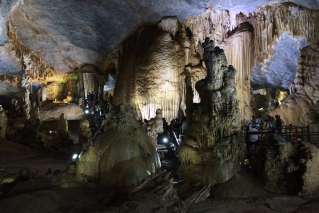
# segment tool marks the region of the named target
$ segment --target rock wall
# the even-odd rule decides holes
[[[300,58],[299,65],[294,84],[295,84],[295,93],[285,100],[283,104],[279,108],[272,112],[273,115],[280,114],[282,118],[286,124],[303,125],[318,125],[319,122],[316,119],[316,113],[318,109],[317,104],[319,100],[319,96],[318,91],[319,87],[317,83],[319,78],[319,66],[317,62],[319,61],[319,45],[312,45],[302,49]]]
[[[250,23],[254,26],[255,31],[254,40],[255,54],[256,58],[256,62],[261,62],[267,58],[272,55],[272,49],[273,45],[278,39],[282,33],[287,32],[294,36],[298,36],[305,37],[309,43],[313,43],[317,42],[319,38],[318,34],[319,24],[317,20],[319,19],[319,12],[315,10],[308,9],[291,3],[286,3],[273,6],[267,6],[260,9],[256,11],[253,15],[248,18]]]
[[[319,183],[317,176],[319,172],[318,167],[318,153],[319,149],[316,145],[305,142],[306,143],[288,143],[279,135],[276,136],[267,138],[259,149],[256,156],[252,158],[252,164],[255,169],[259,170],[259,174],[263,176],[265,183],[265,189],[272,192],[290,194],[305,194],[310,195],[319,191]]]

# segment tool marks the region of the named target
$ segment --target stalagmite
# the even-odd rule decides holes
[[[140,183],[154,172],[155,166],[155,156],[156,152],[155,147],[143,126],[137,119],[136,112],[130,107],[122,105],[121,106],[114,108],[109,117],[106,121],[101,134],[97,136],[94,146],[90,146],[88,150],[82,154],[82,156],[77,166],[77,174],[80,180],[85,181],[89,179],[94,180],[99,184],[104,186],[113,187],[121,191],[128,191],[133,187]]]
[[[201,101],[200,104],[193,104],[189,106],[190,110],[189,121],[190,126],[187,133],[184,143],[181,148],[179,154],[181,160],[183,173],[189,183],[213,184],[212,185],[228,181],[238,170],[240,161],[242,157],[243,149],[239,133],[240,129],[240,119],[239,108],[236,91],[235,76],[236,72],[232,66],[228,67],[226,57],[223,50],[216,46],[210,53],[204,54],[208,57],[206,63],[211,69],[207,71],[207,77],[196,84],[196,88],[199,93]]]

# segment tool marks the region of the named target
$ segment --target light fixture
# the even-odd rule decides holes
[[[75,154],[72,155],[72,160],[74,161],[78,159],[79,155],[75,153]]]
[[[162,140],[163,143],[168,143],[169,141],[170,140],[166,137],[165,136]]]

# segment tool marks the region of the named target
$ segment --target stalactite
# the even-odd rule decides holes
[[[261,8],[252,15],[249,19],[255,30],[254,33],[254,43],[256,60],[255,63],[261,63],[272,55],[273,47],[274,44],[278,39],[282,33],[287,32],[294,36],[305,37],[309,43],[313,43],[318,41],[319,37],[319,22],[316,20],[319,20],[319,15],[318,11],[304,8],[291,3],[282,4],[273,6],[268,6]]]
[[[194,42],[196,47],[204,41],[207,36],[214,41],[218,45],[222,43],[226,37],[227,32],[231,30],[235,27],[231,20],[229,11],[224,10],[220,10],[208,9],[202,16],[192,17],[185,21],[185,25],[191,30],[194,35]],[[198,48],[196,51],[200,51]]]
[[[139,30],[131,37],[127,41],[123,43],[119,61],[119,74],[114,96],[114,100],[115,104],[128,104],[134,106],[141,114],[141,119],[149,119],[155,116],[156,109],[162,109],[163,115],[168,122],[177,117],[179,111],[183,105],[184,97],[184,74],[183,76],[184,69],[185,53],[182,47],[169,33],[164,31],[156,26],[150,26]]]
[[[294,36],[298,36],[306,38],[309,43],[313,43],[319,41],[319,15],[318,11],[304,8],[291,3],[277,4],[260,8],[254,13],[247,16],[242,13],[235,15],[227,11],[222,11],[209,9],[201,16],[189,18],[185,23],[193,33],[194,46],[193,55],[197,53],[202,54],[200,43],[207,37],[213,39],[216,45],[224,48],[229,64],[233,65],[238,72],[236,77],[237,87],[240,99],[240,109],[242,120],[246,120],[250,118],[250,87],[252,71],[252,67],[256,64],[262,63],[272,56],[273,46],[281,35],[285,32],[287,32]],[[248,23],[252,26],[248,30],[244,28],[240,29],[240,25]],[[194,99],[196,100],[197,95],[195,92]]]
[[[251,112],[250,103],[251,97],[250,93],[251,89],[250,85],[251,79],[251,75],[254,62],[253,45],[252,32],[248,29],[244,30],[242,28],[239,33],[235,33],[230,37],[225,40],[224,48],[227,59],[229,64],[233,65],[237,71],[236,78],[236,82],[237,92],[239,100],[239,107],[242,120],[249,120],[251,116]]]
[[[56,73],[52,67],[48,64],[36,53],[32,51],[27,48],[22,44],[21,44],[9,21],[8,26],[8,36],[10,45],[12,45],[13,49],[15,52],[17,57],[19,58],[26,75],[27,75],[34,80],[42,81],[49,77],[53,76]]]

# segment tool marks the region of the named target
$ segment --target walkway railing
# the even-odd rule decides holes
[[[285,127],[281,129],[281,131],[277,129],[260,129],[257,131],[249,131],[246,127],[245,133],[248,140],[250,135],[257,135],[262,139],[265,135],[276,134],[280,135],[284,138],[289,142],[305,142],[318,143],[319,145],[319,132],[315,132],[311,130],[310,126],[301,127],[295,126],[285,126]]]

